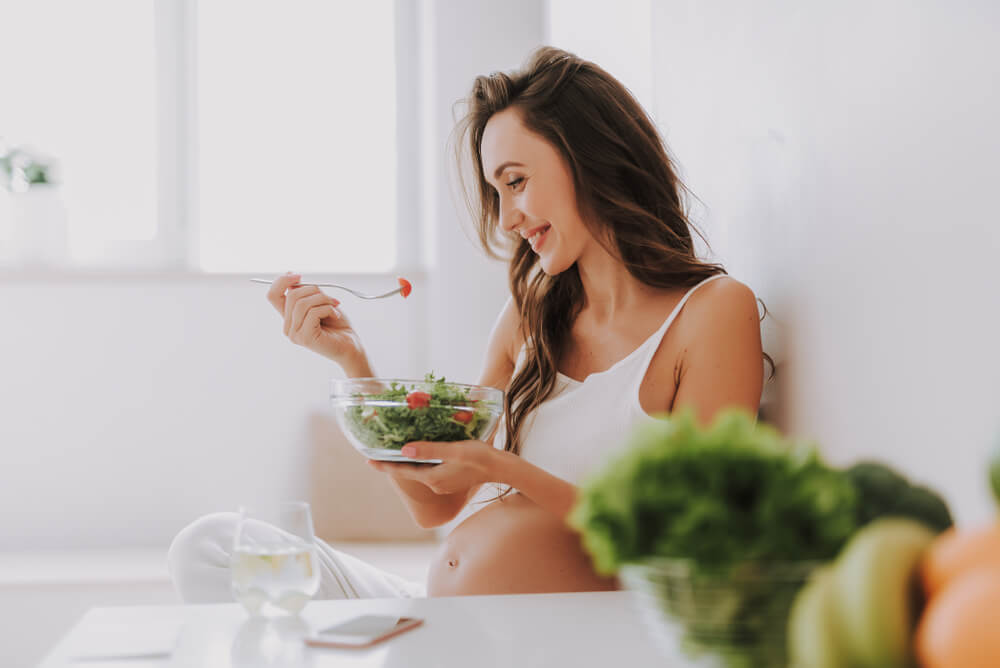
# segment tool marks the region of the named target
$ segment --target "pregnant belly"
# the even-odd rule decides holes
[[[437,553],[428,574],[428,595],[433,596],[532,593],[610,590],[618,588],[616,579],[601,577],[593,571],[589,557],[582,549],[578,535],[555,516],[522,495],[516,493],[491,503],[466,519],[451,532]]]

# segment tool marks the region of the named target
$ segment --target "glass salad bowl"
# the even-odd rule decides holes
[[[403,456],[399,451],[406,443],[416,441],[447,441],[484,440],[492,434],[503,408],[503,391],[490,387],[447,382],[429,375],[423,381],[387,378],[362,378],[334,379],[331,384],[331,404],[339,425],[353,446],[366,457],[377,460],[398,462],[441,463],[436,459],[415,459]]]
[[[726,575],[703,574],[691,560],[654,557],[623,567],[619,575],[626,589],[632,591],[639,615],[649,635],[668,664],[696,668],[783,668],[788,665],[786,634],[790,609],[796,596],[820,562],[740,562]]]

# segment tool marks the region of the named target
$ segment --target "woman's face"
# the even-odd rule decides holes
[[[519,109],[509,108],[492,115],[485,128],[480,148],[485,180],[499,193],[499,219],[502,230],[528,240],[546,274],[555,275],[572,266],[582,255],[593,239],[578,210],[572,174],[556,148],[539,136],[531,132],[522,124]]]

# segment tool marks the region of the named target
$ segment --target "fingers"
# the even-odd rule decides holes
[[[297,284],[301,277],[299,274],[286,273],[273,281],[267,293],[267,299],[278,312],[284,317],[285,311],[285,292],[291,286]]]
[[[426,463],[390,462],[385,461],[368,459],[367,463],[378,471],[401,476],[402,477],[410,477],[418,475],[423,471],[429,468],[430,464]]]
[[[297,288],[292,288],[287,291],[285,299],[284,314],[284,332],[287,337],[291,332],[291,325],[295,306],[299,300],[319,293],[321,292],[319,288],[315,286],[305,286]]]
[[[456,451],[447,444],[438,442],[411,442],[404,445],[401,450],[400,455],[414,459],[420,459],[424,460],[433,459],[455,458],[456,455],[460,455],[462,451]]]
[[[296,302],[292,308],[291,321],[289,327],[290,335],[293,335],[303,329],[306,316],[314,311],[319,307],[336,307],[340,302],[320,291],[315,294],[301,298]],[[312,327],[319,322],[319,318],[314,317],[310,321],[310,327],[305,329],[305,331],[311,331]],[[330,316],[331,314],[328,309],[324,309],[324,316]],[[334,308],[334,317],[336,317],[336,311]]]
[[[322,320],[326,318],[340,319],[342,316],[332,303],[319,306],[313,307],[307,311],[300,329],[292,332],[291,338],[293,342],[302,344],[308,342],[306,335],[322,329]]]
[[[433,465],[414,463],[391,462],[368,460],[368,464],[378,471],[385,473],[395,478],[411,480],[422,483],[434,491],[438,481],[438,473],[434,470],[438,465]]]

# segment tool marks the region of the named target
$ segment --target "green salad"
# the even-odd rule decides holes
[[[493,401],[472,399],[468,396],[471,388],[447,383],[445,378],[435,378],[432,373],[425,376],[425,391],[393,382],[384,392],[368,394],[355,394],[362,404],[345,409],[347,422],[354,435],[368,448],[391,449],[399,450],[409,441],[459,441],[480,438],[485,427],[499,408]]]

